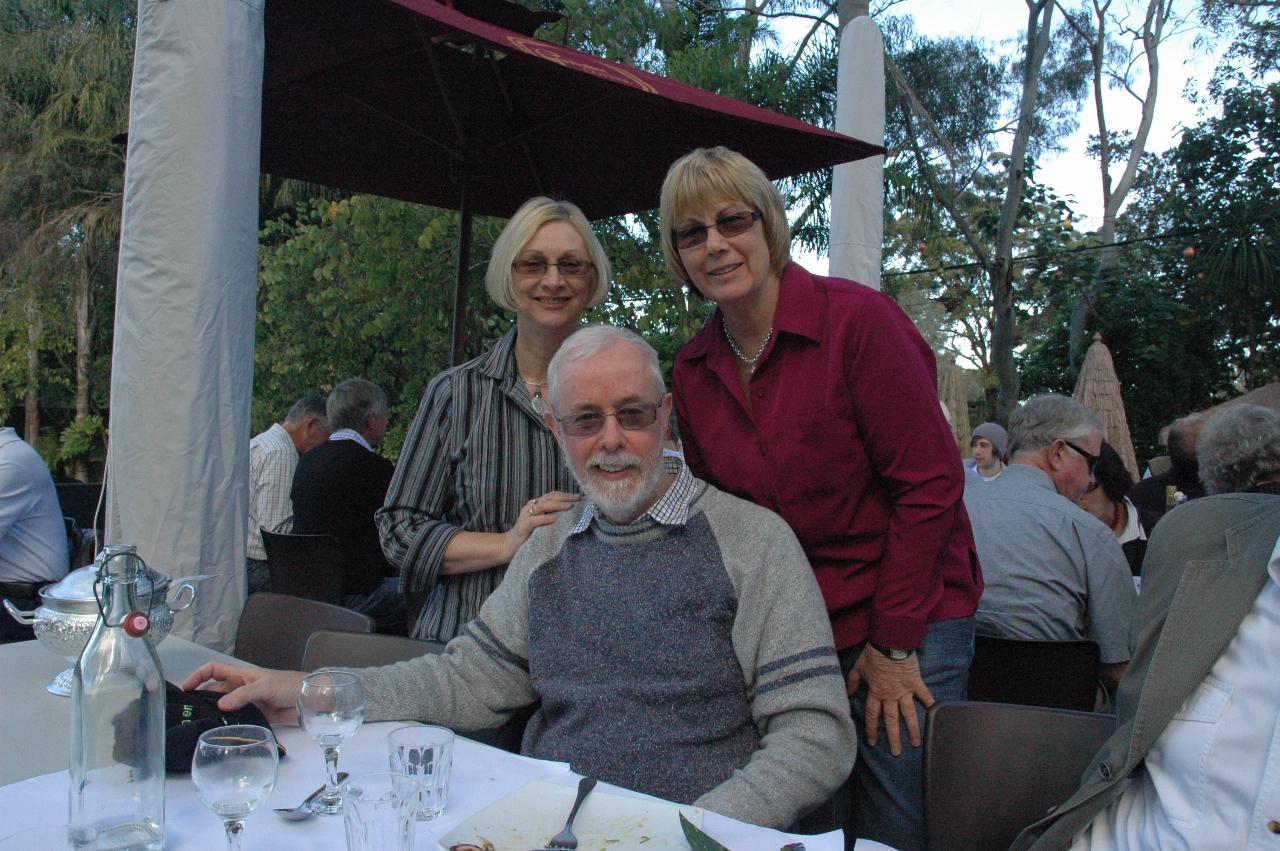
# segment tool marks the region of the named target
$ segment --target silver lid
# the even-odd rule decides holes
[[[97,613],[94,585],[98,575],[97,565],[90,564],[69,572],[62,580],[41,589],[40,594],[43,606],[54,610],[75,613]],[[155,595],[157,604],[164,602],[170,583],[170,576],[147,567],[146,575],[140,575],[137,584],[137,597],[140,605],[145,605],[151,596]]]

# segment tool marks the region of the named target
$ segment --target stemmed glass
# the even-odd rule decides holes
[[[275,738],[269,729],[253,725],[220,726],[200,734],[192,763],[192,778],[202,803],[223,819],[229,851],[239,851],[244,818],[271,795],[277,778],[278,756]]]
[[[334,815],[343,813],[342,801],[337,782],[337,762],[340,745],[357,731],[363,722],[366,705],[366,699],[360,679],[353,674],[335,671],[313,673],[303,679],[300,695],[296,701],[300,726],[324,751],[327,773],[325,793],[311,803],[311,810],[318,815]]]

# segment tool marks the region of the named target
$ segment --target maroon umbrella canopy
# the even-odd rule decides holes
[[[543,41],[486,21],[496,20],[531,31],[541,19],[500,0],[457,0],[458,10],[432,0],[271,0],[266,6],[261,170],[275,175],[463,211],[464,233],[470,213],[508,217],[528,197],[542,193],[574,200],[591,219],[656,207],[661,182],[672,161],[695,147],[724,144],[752,159],[774,179],[882,153],[883,148],[652,74]]]

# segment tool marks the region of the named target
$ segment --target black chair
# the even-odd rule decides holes
[[[89,484],[72,481],[55,483],[55,488],[63,515],[74,519],[81,529],[90,530],[96,528],[101,536],[105,528],[105,509],[99,515],[97,509],[102,487],[101,483]],[[94,521],[98,513],[96,527]]]
[[[312,633],[306,644],[301,670],[311,671],[324,667],[370,667],[390,664],[419,657],[423,655],[442,653],[446,645],[442,642],[415,639],[403,636],[344,631],[332,629],[322,629]]]
[[[923,747],[925,845],[932,851],[985,851],[1008,848],[1021,830],[1046,815],[1050,809],[1073,795],[1092,758],[1115,729],[1115,717],[1097,713],[991,703],[943,701],[935,704],[927,711]]]
[[[1088,711],[1094,708],[1099,683],[1098,678],[1100,651],[1097,643],[1087,640],[1061,641],[1012,639],[978,635],[975,640],[975,650],[968,681],[969,700]]]
[[[373,631],[375,621],[366,615],[335,605],[299,597],[268,592],[261,592],[250,595],[242,612],[236,636],[234,655],[243,661],[264,667],[291,670],[301,669],[308,640],[313,632],[323,629],[335,629],[368,633]]]
[[[271,579],[271,590],[278,594],[286,594],[338,605],[343,603],[344,552],[337,538],[330,535],[300,535],[273,533],[263,529],[261,533]]]

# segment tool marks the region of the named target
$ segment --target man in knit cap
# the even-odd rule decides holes
[[[445,652],[388,667],[359,670],[369,700],[365,720],[416,719],[467,730],[495,727],[523,706],[541,703],[525,730],[521,751],[534,757],[569,761],[575,772],[756,824],[783,828],[827,800],[849,775],[856,751],[856,736],[821,594],[798,541],[780,516],[696,480],[679,458],[662,455],[671,409],[655,351],[632,331],[593,325],[566,339],[548,367],[550,409],[544,416],[586,498],[532,534],[511,563],[502,583]],[[189,677],[186,688],[217,679],[223,711],[256,701],[273,720],[288,721],[303,675],[208,664]]]
[[[970,443],[972,451],[972,458],[964,464],[968,474],[984,481],[992,481],[1004,471],[1008,437],[1004,428],[994,422],[985,422],[973,430]]]

